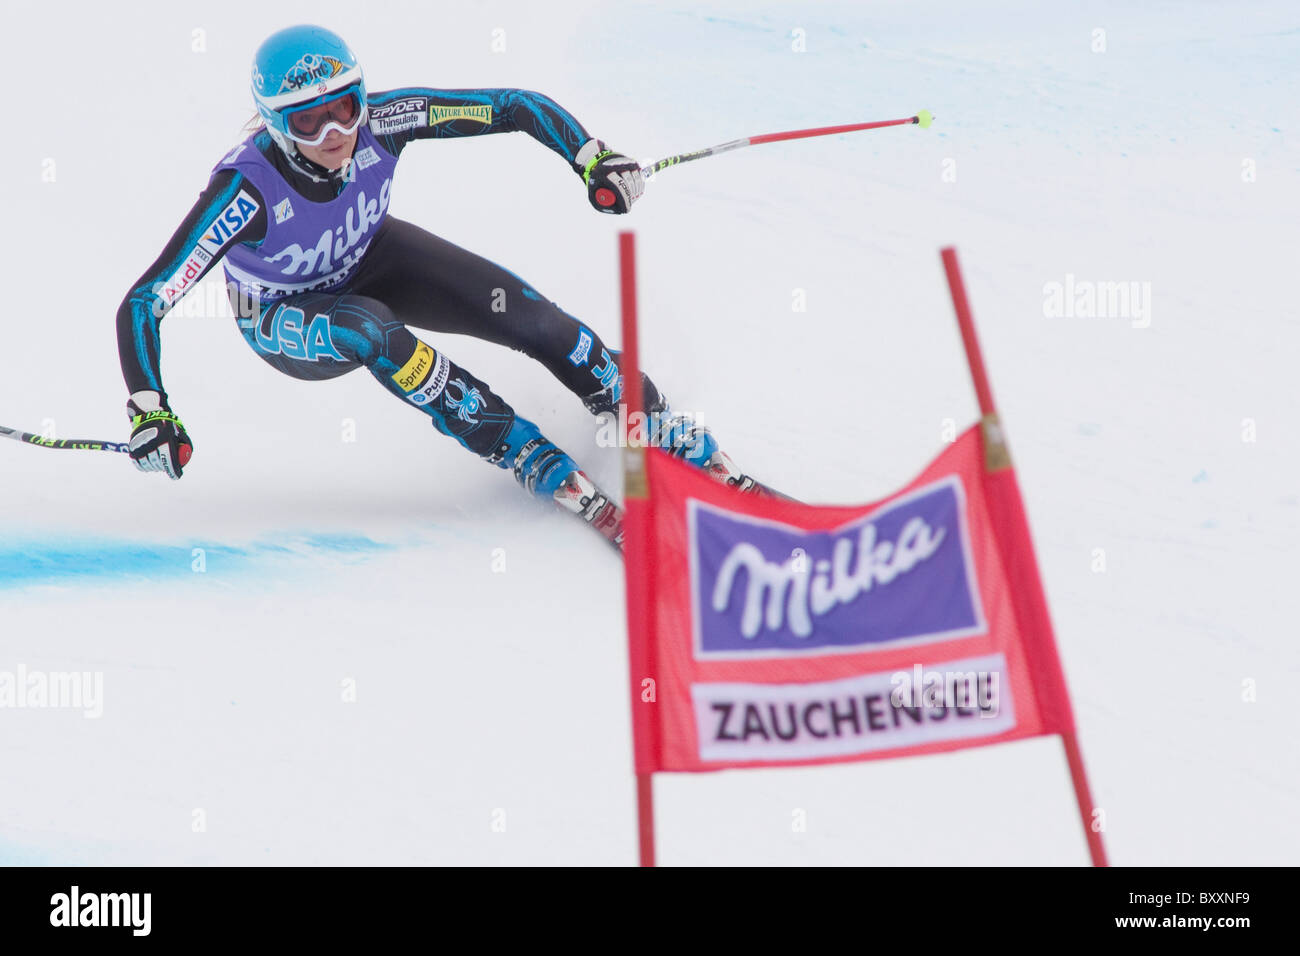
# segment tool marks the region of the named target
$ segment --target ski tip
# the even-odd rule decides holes
[[[923,128],[928,128],[931,126],[933,119],[933,114],[927,110],[921,110],[916,116],[916,123]]]

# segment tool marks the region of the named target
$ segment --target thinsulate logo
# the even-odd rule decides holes
[[[447,106],[431,105],[429,109],[429,125],[434,125],[459,119],[466,119],[486,125],[492,123],[492,105],[473,105]]]
[[[942,640],[983,633],[985,625],[970,549],[963,489],[957,478],[948,478],[919,489],[862,518],[831,531],[810,531],[723,510],[693,500],[689,506],[691,580],[696,656],[704,659],[839,653]]]

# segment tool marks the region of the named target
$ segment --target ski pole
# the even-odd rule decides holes
[[[37,446],[56,449],[97,450],[124,453],[129,453],[128,444],[97,440],[79,439],[48,439],[38,435],[6,427],[0,425],[0,436]]]
[[[923,110],[908,118],[771,133],[738,139],[696,151],[674,155],[642,167],[642,176],[650,176],[663,169],[743,147],[765,143],[828,135],[893,126],[915,124],[927,129],[933,121],[933,115],[927,110]]]

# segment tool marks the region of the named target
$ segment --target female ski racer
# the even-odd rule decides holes
[[[120,359],[129,394],[130,456],[142,471],[160,471],[178,480],[192,455],[193,443],[168,401],[159,369],[159,325],[165,313],[221,262],[240,330],[253,350],[276,369],[303,380],[329,379],[363,366],[393,395],[431,417],[434,427],[494,465],[511,470],[524,488],[573,512],[621,548],[622,510],[561,450],[483,381],[407,329],[470,335],[518,350],[539,361],[595,414],[616,413],[622,389],[618,355],[596,332],[502,267],[387,213],[393,172],[404,147],[416,140],[523,130],[568,161],[587,186],[589,200],[599,212],[626,213],[643,190],[639,165],[589,135],[572,116],[544,95],[519,89],[454,90],[411,88],[368,94],[357,58],[339,36],[324,28],[304,25],[281,30],[264,41],[253,59],[252,90],[262,125],[218,162],[202,193],[161,254],[125,297],[117,316]],[[741,490],[757,490],[704,429],[670,411],[653,382],[642,376],[650,441]],[[493,307],[503,289],[508,308]]]

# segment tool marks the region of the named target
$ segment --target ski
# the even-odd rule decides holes
[[[744,494],[749,494],[794,502],[798,500],[742,472],[725,452],[717,449],[704,467],[705,472],[713,479]]]
[[[742,476],[742,480],[749,483],[744,486],[737,486],[741,492],[795,503],[802,503],[797,499],[774,488],[748,476]]]
[[[624,510],[600,489],[580,470],[569,474],[553,496],[559,507],[573,514],[590,526],[621,553],[623,549],[624,529]]]

